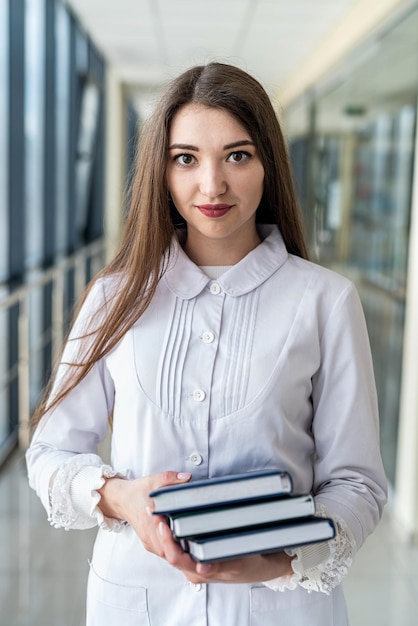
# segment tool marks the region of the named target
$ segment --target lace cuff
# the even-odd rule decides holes
[[[117,472],[108,465],[103,464],[99,456],[92,454],[78,454],[71,458],[60,467],[51,479],[49,494],[50,507],[48,517],[49,522],[56,528],[73,529],[84,529],[91,528],[97,525],[102,528],[115,531],[121,530],[124,523],[119,520],[105,517],[99,508],[100,496],[97,490],[103,486],[106,478],[118,477],[127,478],[128,472]]]
[[[299,584],[310,592],[315,591],[330,594],[333,588],[339,585],[347,573],[352,563],[355,550],[355,541],[344,521],[339,516],[332,516],[336,527],[336,534],[335,538],[325,543],[313,544],[285,550],[288,555],[294,557],[291,564],[294,571],[293,575],[281,577],[262,583],[266,586],[276,591],[294,590]],[[317,512],[317,516],[324,517],[328,516],[324,507],[320,505]]]

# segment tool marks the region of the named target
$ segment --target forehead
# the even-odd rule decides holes
[[[179,141],[186,142],[187,139],[200,138],[203,140],[217,137],[226,143],[241,139],[251,140],[252,139],[245,127],[232,115],[227,111],[223,109],[193,103],[185,105],[178,110],[173,118],[170,129],[170,144],[174,141]]]

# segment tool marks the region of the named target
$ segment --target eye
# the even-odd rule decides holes
[[[183,167],[187,167],[192,165],[196,162],[196,158],[193,155],[185,153],[183,154],[178,154],[174,156],[174,161]]]
[[[235,151],[230,154],[227,159],[228,162],[239,163],[241,163],[247,160],[252,156],[249,152],[243,151]]]

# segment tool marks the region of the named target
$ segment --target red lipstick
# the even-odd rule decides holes
[[[201,212],[205,216],[213,218],[221,217],[227,213],[231,209],[233,205],[225,204],[204,204],[202,205],[197,205],[197,207]]]

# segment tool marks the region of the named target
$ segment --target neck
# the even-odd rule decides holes
[[[203,266],[229,266],[234,265],[240,261],[250,252],[262,242],[256,230],[252,237],[243,241],[235,238],[231,241],[226,241],[222,239],[208,239],[201,237],[197,237],[188,235],[184,246],[184,250],[189,257],[196,265]]]

